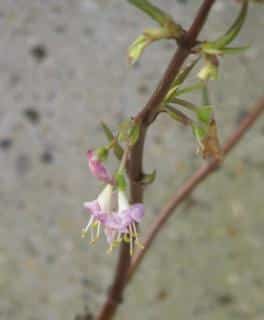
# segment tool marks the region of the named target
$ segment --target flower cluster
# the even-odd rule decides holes
[[[90,231],[91,239],[91,243],[93,243],[100,237],[101,229],[102,228],[110,246],[108,251],[111,252],[113,248],[123,241],[130,243],[130,254],[133,255],[133,243],[134,243],[141,247],[138,237],[136,224],[140,222],[144,214],[144,208],[143,204],[139,203],[131,205],[129,204],[124,191],[116,183],[114,178],[107,170],[100,159],[99,159],[94,151],[89,150],[87,154],[89,167],[93,175],[100,180],[106,183],[106,185],[103,190],[98,196],[96,200],[84,203],[84,207],[90,214],[90,218],[86,226],[82,231],[82,236],[85,236],[89,230]]]

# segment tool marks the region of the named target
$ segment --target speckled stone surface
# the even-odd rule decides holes
[[[101,187],[88,172],[85,153],[88,148],[105,142],[99,127],[99,120],[104,120],[113,128],[120,120],[137,112],[151,93],[175,49],[173,43],[163,42],[146,51],[139,65],[133,69],[127,65],[126,52],[128,45],[144,28],[152,25],[152,21],[122,0],[5,0],[0,2],[0,197],[1,209],[0,220],[0,320],[72,320],[86,308],[93,312],[97,310],[104,299],[116,258],[116,252],[111,256],[105,254],[105,244],[103,240],[91,248],[80,236],[80,230],[88,219],[82,209],[83,201],[93,199]],[[158,237],[125,295],[125,303],[121,306],[116,319],[128,320],[137,319],[240,320],[244,319],[259,320],[264,318],[264,277],[263,273],[264,225],[263,181],[264,173],[264,125],[261,119],[225,162],[223,169],[209,178],[178,211],[170,220]],[[223,60],[220,79],[211,86],[222,141],[247,111],[248,106],[263,94],[264,75],[263,70],[264,45],[263,38],[263,6],[253,6],[239,39],[239,43],[252,45],[251,49],[239,57],[230,56]],[[146,146],[145,169],[150,171],[156,168],[158,172],[157,181],[146,190],[147,213],[142,228],[142,234],[164,201],[202,162],[195,152],[195,142],[190,132],[181,128],[164,116],[150,130]],[[238,8],[229,2],[219,0],[213,9],[202,37],[213,37],[221,33],[236,14]],[[184,1],[160,0],[154,2],[168,9],[186,28],[189,24],[201,1]]]

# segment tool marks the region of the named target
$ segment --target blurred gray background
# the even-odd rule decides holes
[[[105,140],[99,126],[99,120],[105,120],[113,129],[120,120],[136,113],[143,105],[156,85],[176,47],[173,42],[165,41],[154,45],[144,53],[139,65],[132,67],[127,64],[127,47],[143,29],[154,25],[150,19],[139,12],[124,0],[1,0],[0,5],[0,201],[1,205],[0,246],[0,320],[72,320],[85,309],[96,311],[104,300],[118,252],[107,256],[105,240],[101,239],[95,246],[89,246],[87,239],[81,239],[80,232],[89,217],[82,209],[82,202],[95,198],[101,187],[89,173],[85,154],[87,149],[102,144]],[[170,220],[158,237],[125,295],[126,301],[119,310],[117,320],[175,319],[202,320],[244,319],[264,320],[264,276],[263,272],[264,226],[263,193],[264,163],[264,125],[261,119],[225,162],[223,168],[202,184]],[[238,40],[238,44],[251,44],[251,49],[239,56],[230,56],[222,60],[219,80],[210,85],[222,142],[229,135],[254,101],[263,94],[264,20],[264,7],[256,5],[250,9],[250,13]],[[161,116],[150,130],[146,146],[145,171],[158,169],[157,181],[146,190],[146,214],[142,228],[142,234],[170,194],[203,162],[195,153],[195,142],[190,131],[182,128],[165,116]],[[236,15],[239,7],[232,2],[217,0],[202,37],[214,37],[224,32]],[[201,1],[158,0],[153,2],[167,9],[184,27],[188,27]],[[193,99],[199,103],[197,94]]]

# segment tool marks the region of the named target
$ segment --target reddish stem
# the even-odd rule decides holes
[[[146,133],[148,126],[153,118],[154,118],[161,103],[165,97],[173,81],[180,70],[184,62],[191,52],[193,47],[196,43],[196,39],[206,21],[209,11],[216,0],[204,0],[199,10],[189,31],[184,34],[179,46],[158,86],[154,92],[146,105],[142,110],[135,118],[141,125],[141,133],[137,142],[133,147],[131,151],[131,156],[128,165],[128,172],[130,180],[131,198],[131,203],[142,202],[143,198],[143,189],[139,182],[142,176],[143,150]],[[129,249],[126,244],[122,244],[118,262],[113,283],[109,291],[108,296],[98,315],[97,320],[108,320],[112,319],[122,298],[122,294],[124,289],[128,273],[130,262]]]

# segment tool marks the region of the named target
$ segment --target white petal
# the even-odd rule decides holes
[[[120,212],[124,210],[127,210],[130,206],[126,197],[125,193],[123,191],[119,191],[118,194],[118,211]]]
[[[99,195],[97,199],[98,202],[100,206],[101,210],[101,211],[106,212],[110,212],[111,210],[112,205],[113,191],[113,186],[109,184],[108,184]]]

